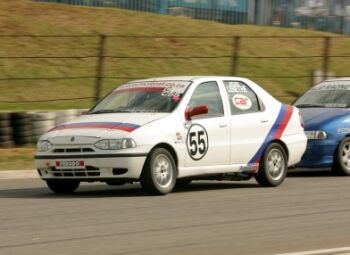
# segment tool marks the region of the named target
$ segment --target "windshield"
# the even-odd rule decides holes
[[[129,112],[127,113],[140,112],[144,113],[157,112],[168,113],[173,111],[178,104],[190,83],[189,81],[149,81],[145,82],[138,82],[130,83],[120,86],[101,101],[90,111],[90,114],[121,112]]]
[[[314,87],[308,91],[293,104],[298,107],[316,107],[339,108],[350,108],[350,83],[345,85],[344,81],[340,81],[336,82],[324,82]]]

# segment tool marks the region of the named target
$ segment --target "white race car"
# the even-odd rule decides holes
[[[100,101],[86,114],[76,120],[65,123],[51,130],[42,136],[37,144],[36,165],[40,176],[52,191],[59,193],[70,193],[76,190],[82,181],[89,182],[100,181],[112,185],[116,185],[139,181],[144,189],[153,194],[165,194],[172,191],[176,183],[184,185],[194,180],[247,180],[254,176],[260,185],[267,186],[276,186],[282,183],[286,176],[287,168],[299,162],[305,150],[307,141],[298,109],[292,106],[282,104],[260,87],[248,79],[235,77],[218,77],[178,77],[156,78],[130,82],[117,88]]]

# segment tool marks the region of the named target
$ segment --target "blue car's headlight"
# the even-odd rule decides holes
[[[313,131],[304,131],[306,136],[307,136],[308,139],[327,139],[327,133],[324,131],[319,130],[315,130]]]
[[[45,140],[41,140],[37,142],[37,151],[40,152],[45,152],[49,151],[52,147],[51,143],[49,141]]]
[[[122,149],[135,148],[136,146],[136,144],[134,140],[130,138],[124,138],[122,139],[104,139],[99,141],[94,144],[95,147],[102,150],[118,150]]]

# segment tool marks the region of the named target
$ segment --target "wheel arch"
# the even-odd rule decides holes
[[[149,158],[152,151],[157,148],[163,148],[169,151],[170,153],[173,157],[175,162],[176,168],[176,175],[178,175],[178,168],[177,170],[178,164],[178,157],[176,152],[174,148],[169,144],[165,142],[161,142],[152,147],[152,148],[149,152],[143,166],[142,170],[143,170]]]
[[[289,151],[287,146],[282,140],[274,139],[276,140],[272,140],[270,143],[270,144],[275,143],[276,143],[282,146],[285,151],[287,159],[287,163],[289,159]]]
[[[343,141],[345,139],[350,138],[350,133],[348,134],[345,135],[345,136],[338,140],[338,142],[335,149],[333,153],[333,162],[338,152],[338,150],[340,146],[340,145]]]

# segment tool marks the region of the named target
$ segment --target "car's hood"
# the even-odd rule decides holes
[[[115,113],[111,114],[102,114],[84,115],[77,119],[69,122],[64,123],[56,127],[46,134],[46,137],[50,138],[54,137],[71,136],[76,136],[107,137],[109,136],[114,137],[122,137],[129,133],[130,133],[144,125],[167,115],[167,113]]]
[[[319,125],[323,123],[327,123],[333,120],[346,115],[350,114],[350,110],[349,109],[337,108],[299,108],[300,112],[305,123],[306,128],[310,126]]]

